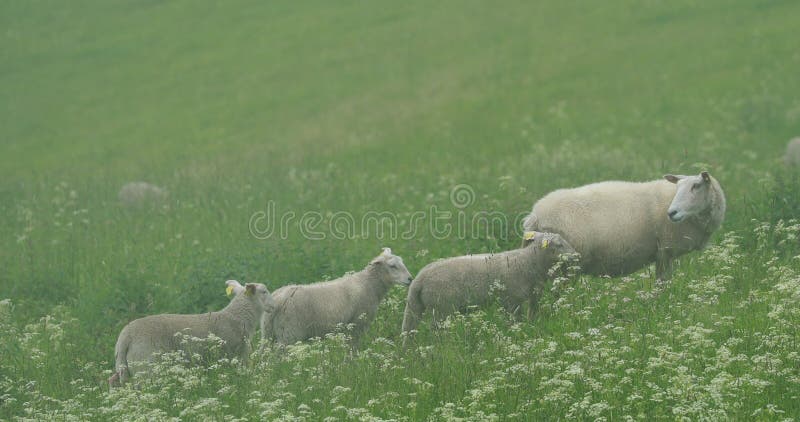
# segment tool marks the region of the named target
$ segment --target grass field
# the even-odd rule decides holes
[[[0,8],[0,420],[515,420],[575,419],[608,420],[798,420],[800,416],[800,177],[780,164],[785,142],[800,133],[800,2],[759,0],[564,2],[436,2],[5,1]],[[707,251],[684,256],[671,283],[656,283],[650,270],[622,278],[583,278],[545,297],[536,320],[515,322],[497,307],[456,317],[441,331],[422,325],[415,348],[399,347],[405,288],[394,287],[356,353],[351,355],[343,335],[292,348],[284,357],[266,346],[244,368],[225,360],[208,367],[163,363],[159,377],[142,381],[138,389],[107,390],[116,336],[127,321],[151,313],[201,313],[225,306],[224,280],[263,282],[272,290],[285,284],[312,282],[362,268],[386,245],[403,257],[412,274],[437,258],[518,247],[515,219],[549,190],[608,179],[652,180],[666,173],[693,174],[707,168],[723,184],[728,200],[727,220]],[[137,179],[167,187],[171,196],[162,204],[126,210],[116,199],[119,187]],[[433,210],[450,213],[453,228],[485,211],[504,214],[489,230],[437,233],[429,225]],[[253,220],[273,206],[280,217],[295,213],[283,236],[252,233]],[[355,235],[308,239],[342,215],[353,216]],[[410,236],[393,236],[363,223],[365,215],[387,212],[393,228]]]

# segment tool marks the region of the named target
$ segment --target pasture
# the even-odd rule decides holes
[[[800,134],[800,3],[762,0],[563,2],[262,2],[241,0],[222,2],[80,1],[5,1],[0,8],[0,420],[533,420],[556,419],[619,420],[798,420],[800,406],[800,174],[781,165],[785,142]],[[520,218],[546,192],[602,180],[654,180],[666,173],[695,174],[706,168],[721,182],[728,200],[727,218],[706,251],[681,257],[671,282],[655,282],[652,268],[624,278],[581,277],[547,291],[534,321],[513,321],[499,306],[451,318],[440,331],[423,323],[412,347],[403,349],[400,333],[406,288],[393,287],[356,353],[350,353],[346,332],[278,353],[268,344],[245,367],[224,359],[209,365],[183,366],[167,360],[137,389],[108,389],[117,334],[129,320],[154,313],[202,313],[227,305],[224,280],[263,283],[272,291],[283,285],[330,279],[363,267],[386,246],[403,258],[412,274],[439,257],[515,249],[520,243]],[[116,194],[123,184],[141,179],[168,189],[165,201],[133,208],[121,206]]]

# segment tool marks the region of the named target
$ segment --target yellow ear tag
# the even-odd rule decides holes
[[[227,286],[226,291],[227,296],[231,296],[231,295],[233,291],[233,286]]]
[[[542,249],[544,249],[548,247],[549,245],[549,241],[548,239],[544,239],[542,242]]]
[[[534,231],[526,231],[525,233],[524,231],[523,238],[525,240],[533,240],[536,234],[536,232]]]

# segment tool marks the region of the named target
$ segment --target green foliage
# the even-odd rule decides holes
[[[5,2],[0,5],[0,220],[0,419],[124,420],[129,419],[397,419],[778,419],[799,417],[800,247],[800,179],[779,160],[786,142],[800,131],[800,56],[796,51],[798,3],[785,1],[569,2],[305,2],[80,2]],[[399,347],[405,289],[393,288],[356,354],[351,352],[346,332],[283,351],[266,344],[245,367],[229,361],[187,366],[167,355],[156,376],[133,389],[107,390],[116,336],[127,321],[150,313],[202,313],[225,305],[224,280],[263,282],[272,290],[289,283],[308,283],[360,269],[386,245],[402,256],[412,273],[440,257],[509,249],[520,245],[514,218],[528,211],[535,199],[554,189],[609,179],[652,180],[666,173],[695,173],[707,168],[722,183],[728,198],[727,220],[707,251],[684,256],[671,283],[656,283],[649,269],[625,278],[585,278],[545,295],[535,321],[515,321],[497,307],[451,318],[440,331],[423,324],[412,348]],[[398,231],[418,227],[413,236],[390,239],[357,224],[353,238],[305,239],[298,217],[316,211],[327,228],[341,211],[357,217],[384,210],[395,214]],[[470,220],[481,212],[499,211],[509,220],[472,236],[436,235],[412,214],[434,208]],[[125,182],[143,179],[169,189],[168,200],[131,209],[120,206],[116,193]],[[286,232],[262,240],[250,233],[251,218],[271,202],[279,215],[295,212]],[[456,206],[450,193],[464,183],[473,193],[465,207]]]

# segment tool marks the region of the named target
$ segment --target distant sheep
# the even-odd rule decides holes
[[[704,248],[713,232],[719,228],[724,218],[726,207],[725,196],[719,183],[707,171],[695,176],[664,175],[664,180],[641,183],[613,181],[597,183],[571,189],[561,189],[550,193],[536,202],[523,224],[525,230],[530,230],[559,233],[581,254],[581,270],[588,274],[617,276],[631,273],[655,261],[657,279],[667,279],[671,277],[674,258],[695,250]]]
[[[784,156],[784,160],[785,164],[792,166],[800,166],[800,136],[789,141],[787,145],[786,151]]]
[[[118,194],[118,198],[124,206],[131,207],[141,206],[150,203],[158,203],[166,200],[168,193],[165,189],[146,182],[131,182],[122,186]]]
[[[264,284],[250,283],[242,286],[234,280],[227,281],[228,293],[232,292],[236,295],[222,311],[190,315],[166,314],[149,316],[134,320],[125,326],[118,337],[115,349],[115,373],[109,380],[110,387],[116,386],[126,381],[128,377],[144,370],[149,362],[153,361],[158,353],[174,351],[187,351],[176,334],[180,333],[199,338],[207,338],[211,333],[225,342],[221,348],[225,355],[246,361],[250,351],[250,340],[258,326],[262,314],[271,310],[275,303]],[[203,353],[205,351],[192,348],[191,352]]]
[[[502,304],[509,313],[517,314],[525,301],[530,301],[531,309],[535,308],[546,281],[550,278],[548,271],[565,254],[575,254],[573,247],[558,234],[548,233],[536,233],[524,248],[498,253],[461,256],[433,262],[422,269],[409,288],[402,329],[405,334],[416,329],[423,314],[426,310],[433,314],[434,322],[439,322],[455,311],[464,312],[471,306],[484,306],[492,300],[491,292],[496,284],[499,284],[496,294]]]
[[[380,302],[394,283],[406,286],[413,280],[400,257],[392,254],[390,248],[384,248],[382,253],[377,257],[362,271],[347,275],[335,280],[315,283],[307,285],[288,285],[274,291],[275,311],[262,317],[262,338],[276,341],[279,345],[286,345],[335,332],[339,324],[354,324],[353,343],[355,345],[359,337],[368,327],[375,316]]]

